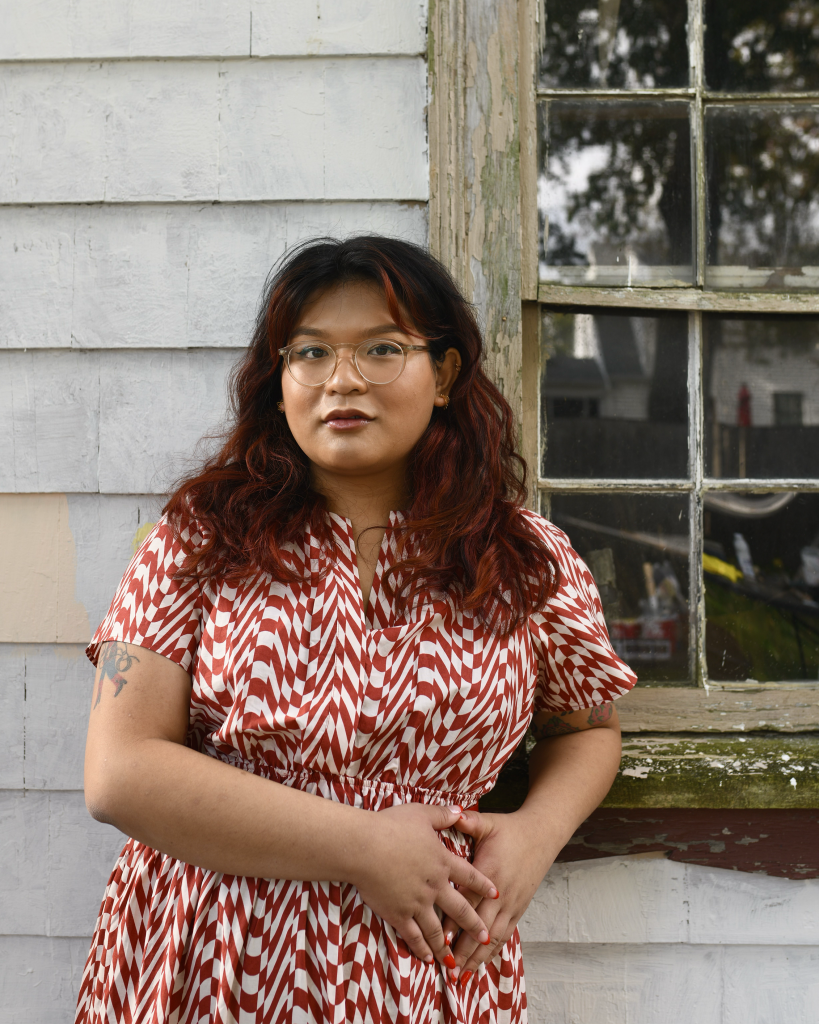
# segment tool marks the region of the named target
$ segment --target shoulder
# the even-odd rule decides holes
[[[521,509],[520,514],[534,534],[546,545],[555,559],[562,574],[567,574],[571,578],[579,573],[585,580],[592,581],[591,575],[585,563],[573,548],[570,539],[567,534],[541,515],[528,509]]]
[[[521,508],[519,514],[533,532],[541,539],[556,546],[565,547],[570,547],[569,539],[566,534],[543,516],[529,509]]]
[[[556,616],[567,621],[580,622],[605,630],[602,608],[594,579],[586,563],[574,549],[567,534],[542,516],[529,510],[521,510],[530,528],[549,548],[557,567],[558,576],[556,589],[545,608],[530,615],[530,627],[537,628]]]

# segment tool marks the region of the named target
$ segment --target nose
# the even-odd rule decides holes
[[[336,350],[336,366],[331,376],[324,386],[326,394],[347,394],[353,392],[365,393],[368,389],[367,381],[361,376],[354,360],[355,349],[351,346],[339,346]]]

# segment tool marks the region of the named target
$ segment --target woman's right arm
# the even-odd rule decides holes
[[[449,881],[491,898],[494,886],[467,861],[445,850],[435,831],[453,826],[461,810],[410,804],[372,813],[314,796],[256,776],[186,747],[191,679],[177,664],[141,647],[110,640],[101,646],[90,715],[85,763],[85,799],[91,814],[150,847],[188,863],[219,872],[276,879],[350,882],[358,887],[364,903],[395,927],[418,957],[445,961],[448,955],[435,904],[480,942],[488,937],[482,920]]]

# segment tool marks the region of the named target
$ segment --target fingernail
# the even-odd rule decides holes
[[[432,954],[428,954],[425,958],[424,956],[424,962],[429,963],[435,962],[434,961],[434,957]]]
[[[489,944],[490,940],[489,932],[485,928],[478,934],[478,941],[484,944]]]
[[[471,977],[473,972],[468,970],[463,972],[460,976],[460,982],[461,986],[465,986]]]
[[[450,953],[444,957],[442,961],[445,966],[451,970],[456,968],[456,962],[454,956]]]
[[[459,805],[450,805],[449,810],[453,813],[458,815],[462,815],[464,809]]]
[[[498,890],[497,889],[493,887],[490,891],[489,895],[491,899],[498,899],[500,894]]]
[[[454,936],[453,932],[449,931],[444,933],[445,943],[447,947],[451,947]]]
[[[456,966],[455,968],[450,970],[450,979],[453,981],[457,981],[460,973],[460,969]]]

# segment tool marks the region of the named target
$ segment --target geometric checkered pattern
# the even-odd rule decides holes
[[[473,804],[488,791],[528,726],[533,710],[567,711],[607,702],[630,689],[635,677],[611,650],[593,578],[561,532],[533,512],[522,512],[546,540],[561,565],[561,587],[547,609],[509,636],[494,634],[444,594],[429,593],[399,614],[380,583],[395,549],[389,531],[384,538],[367,611],[363,612],[351,524],[332,514],[335,548],[331,561],[309,534],[287,554],[297,569],[328,570],[315,584],[281,585],[262,575],[238,587],[174,583],[171,571],[183,556],[164,520],[157,525],[135,556],[87,652],[95,663],[101,641],[113,639],[149,648],[181,665],[192,677],[190,746],[253,773],[335,801],[373,810],[407,802]],[[264,1022],[498,1022],[526,1020],[526,1000],[518,934],[463,987],[450,982],[439,965],[420,962],[388,925],[370,911],[351,884],[279,881],[225,875],[188,865],[129,839],[114,868],[105,893],[80,991],[76,1021],[85,1024],[260,1024]],[[450,830],[440,840],[457,855],[470,857],[470,839]]]

